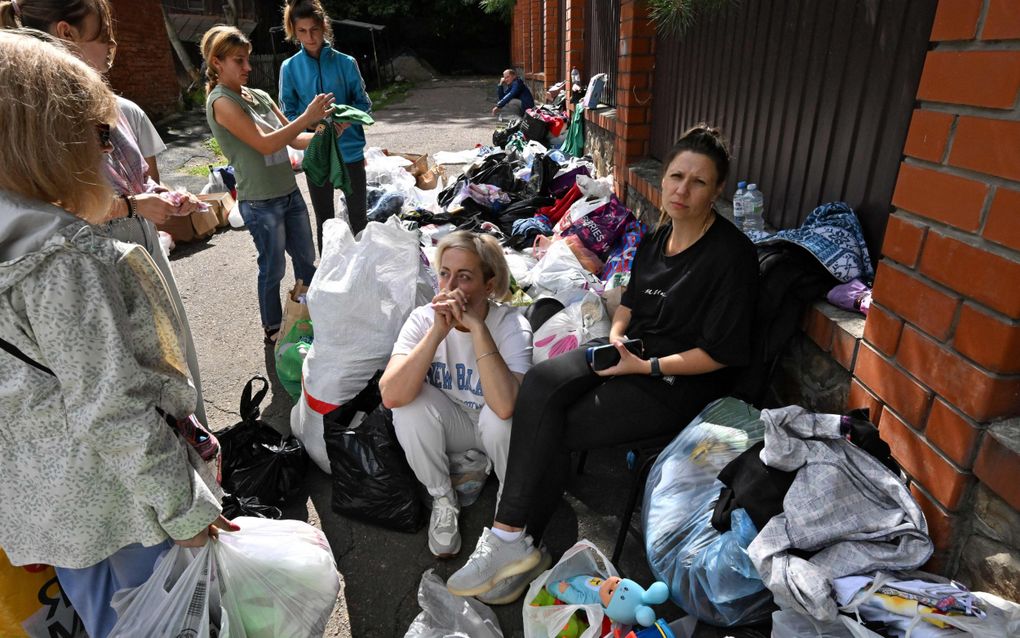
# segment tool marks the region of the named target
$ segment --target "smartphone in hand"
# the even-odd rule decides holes
[[[605,370],[616,365],[620,362],[621,357],[619,352],[614,345],[611,343],[606,345],[589,347],[586,353],[588,365],[595,371]],[[643,356],[643,343],[641,339],[627,339],[622,342],[625,348],[639,357]]]

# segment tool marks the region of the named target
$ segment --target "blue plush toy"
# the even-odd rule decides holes
[[[656,616],[650,605],[660,604],[666,601],[669,595],[668,585],[660,581],[655,582],[646,590],[633,580],[611,577],[603,580],[593,576],[576,576],[569,579],[547,585],[547,589],[558,599],[569,604],[590,604],[600,602],[605,607],[607,616],[615,622],[630,625],[639,624],[644,627],[648,627],[655,623]]]

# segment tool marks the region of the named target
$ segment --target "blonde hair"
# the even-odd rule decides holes
[[[57,204],[89,222],[106,218],[113,193],[102,169],[102,154],[97,127],[102,124],[113,125],[117,118],[116,99],[99,74],[85,63],[61,47],[32,36],[28,30],[17,31],[0,31],[0,122],[6,123],[0,130],[0,189],[34,199]]]
[[[503,300],[509,296],[509,287],[510,273],[501,247],[498,241],[490,235],[484,234],[477,234],[467,231],[455,231],[442,239],[438,244],[435,255],[435,265],[440,265],[445,251],[452,248],[459,248],[472,253],[479,257],[485,282],[495,279],[491,298],[498,300]]]
[[[17,12],[12,2],[5,0],[0,3],[0,27],[7,29],[23,27],[51,33],[56,24],[62,21],[80,29],[85,19],[90,15],[97,15],[99,19],[99,31],[91,40],[101,39],[108,42],[113,40],[113,21],[111,8],[108,0],[17,0]]]
[[[295,24],[298,20],[310,18],[316,20],[323,29],[324,39],[332,44],[333,35],[331,25],[331,20],[319,0],[288,0],[283,9],[283,24],[287,38],[293,41],[297,41],[295,29]]]
[[[225,25],[215,25],[203,35],[200,45],[200,50],[205,61],[207,78],[206,87],[207,94],[212,91],[218,83],[218,73],[212,63],[212,58],[223,60],[239,51],[250,52],[251,44],[247,37],[236,27]]]

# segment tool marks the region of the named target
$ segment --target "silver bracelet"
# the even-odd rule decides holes
[[[476,357],[476,363],[477,363],[482,359],[486,357],[494,355],[499,354],[498,350],[493,350],[495,351],[492,351]]]

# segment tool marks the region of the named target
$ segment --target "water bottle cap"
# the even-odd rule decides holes
[[[747,190],[757,190],[757,185],[753,183],[747,186]]]
[[[737,185],[738,187],[738,189],[742,189],[746,187],[747,183],[746,181],[739,181]]]

